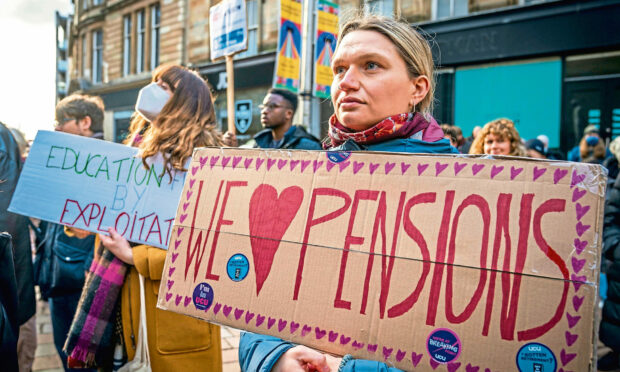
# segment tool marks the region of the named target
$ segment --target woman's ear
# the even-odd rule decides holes
[[[424,75],[420,75],[411,79],[412,89],[411,97],[410,102],[410,107],[412,108],[419,104],[427,95],[430,89],[430,82],[428,78]]]

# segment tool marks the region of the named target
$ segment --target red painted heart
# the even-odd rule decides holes
[[[459,362],[452,362],[447,364],[447,368],[449,372],[456,372],[459,368],[461,365],[461,363]]]
[[[571,329],[578,323],[581,318],[581,316],[572,316],[571,314],[567,313],[566,314],[568,324]]]
[[[418,367],[417,366],[420,362],[422,358],[423,354],[417,354],[416,352],[412,352],[411,355],[411,360],[414,367]]]
[[[254,192],[250,200],[249,213],[249,222],[250,236],[256,281],[257,296],[259,294],[265,281],[269,275],[275,255],[280,245],[280,241],[297,213],[303,200],[303,191],[300,187],[292,186],[285,189],[281,192],[279,198],[275,187],[262,183]]]
[[[397,362],[403,361],[402,360],[405,356],[406,355],[406,351],[403,351],[399,349],[397,352],[396,357]]]
[[[393,348],[388,348],[384,346],[383,349],[383,354],[384,360],[385,360],[389,359],[393,351]]]

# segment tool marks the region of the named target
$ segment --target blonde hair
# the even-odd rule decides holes
[[[160,65],[153,73],[153,83],[159,79],[168,84],[173,94],[151,125],[139,115],[133,116],[128,137],[125,143],[139,146],[144,165],[149,168],[146,159],[159,153],[164,154],[164,170],[172,177],[172,169],[187,171],[184,167],[186,161],[192,154],[194,148],[206,146],[223,146],[222,134],[216,129],[216,123],[212,97],[206,83],[198,73],[177,65]]]
[[[484,143],[487,135],[492,134],[503,140],[508,140],[512,146],[509,155],[514,156],[525,156],[526,152],[523,145],[522,145],[520,136],[514,125],[514,122],[505,118],[499,118],[501,119],[496,119],[486,124],[480,131],[472,143],[469,153],[472,154],[484,154]]]
[[[410,77],[426,76],[429,81],[429,91],[422,101],[415,107],[415,111],[429,114],[433,106],[433,99],[435,90],[434,65],[430,46],[424,37],[407,23],[382,16],[372,15],[364,15],[358,14],[341,26],[338,38],[339,42],[349,33],[360,30],[367,31],[375,31],[385,36],[390,40],[405,63]]]

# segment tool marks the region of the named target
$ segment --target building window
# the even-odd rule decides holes
[[[123,21],[123,68],[122,73],[123,71],[123,77],[129,75],[131,71],[131,45],[132,25],[131,14],[124,16]]]
[[[103,2],[103,0],[92,0],[93,2],[93,6],[97,6],[102,4]]]
[[[388,17],[394,17],[394,0],[367,0],[364,6],[367,13],[382,15]]]
[[[81,60],[81,76],[83,77],[86,73],[86,67],[88,51],[87,46],[87,35],[86,33],[82,35]]]
[[[411,0],[407,1],[401,1],[401,16],[405,18],[408,22],[412,23],[424,21],[427,21],[431,19],[431,2],[427,0]]]
[[[463,16],[471,13],[495,9],[510,6],[517,5],[519,0],[433,0],[436,11],[436,15],[435,19]]]
[[[82,0],[82,9],[85,10],[88,8],[88,1],[90,0]]]
[[[275,50],[277,46],[278,29],[279,19],[279,0],[263,0],[261,20],[262,24],[261,36],[261,51]]]
[[[99,83],[102,81],[103,47],[103,35],[102,30],[96,30],[92,32],[92,64],[91,62],[92,70],[92,81],[95,83]]]
[[[150,57],[150,69],[152,70],[156,68],[159,64],[159,60],[160,24],[160,8],[159,3],[151,7],[151,34]]]
[[[143,72],[145,63],[145,55],[144,51],[145,47],[145,10],[140,10],[137,14],[137,27],[136,31],[137,33],[136,56],[136,73],[140,73]]]
[[[246,3],[247,25],[248,26],[247,31],[248,32],[247,39],[247,43],[248,49],[244,52],[237,54],[241,58],[256,55],[258,51],[258,29],[259,21],[258,8],[258,4],[257,0],[247,0]]]

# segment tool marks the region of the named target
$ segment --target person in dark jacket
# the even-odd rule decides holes
[[[298,102],[297,96],[288,90],[272,88],[268,92],[260,106],[261,112],[261,123],[265,129],[259,132],[254,136],[255,148],[299,149],[310,150],[321,150],[320,141],[306,131],[303,126],[292,125],[293,118],[297,108]]]
[[[430,48],[426,40],[407,24],[379,16],[368,16],[350,20],[341,29],[337,48],[332,61],[334,76],[332,87],[332,97],[335,113],[330,119],[329,140],[323,144],[331,150],[357,150],[426,153],[459,153],[444,137],[444,133],[429,113],[433,97],[433,63]],[[301,371],[308,370],[349,372],[354,371],[398,371],[382,362],[358,359],[353,359],[350,354],[340,358],[325,354],[307,347],[293,344],[274,337],[245,332],[240,338],[239,359],[242,371]]]
[[[13,245],[18,298],[18,324],[23,332],[18,344],[19,363],[27,368],[34,362],[34,350],[36,346],[36,325],[35,316],[36,306],[30,236],[27,217],[11,213],[7,211],[22,168],[21,156],[18,145],[11,132],[4,124],[0,123],[0,232],[5,231],[11,234]]]
[[[605,371],[620,369],[620,177],[618,177],[618,162],[616,158],[620,144],[620,140],[616,139],[609,145],[615,156],[609,158],[605,165],[609,170],[609,179],[616,180],[608,184],[604,216],[603,243],[603,253],[604,269],[607,280],[607,292],[602,314],[602,318],[599,331],[599,338],[605,345],[613,350],[598,360],[598,370]]]

